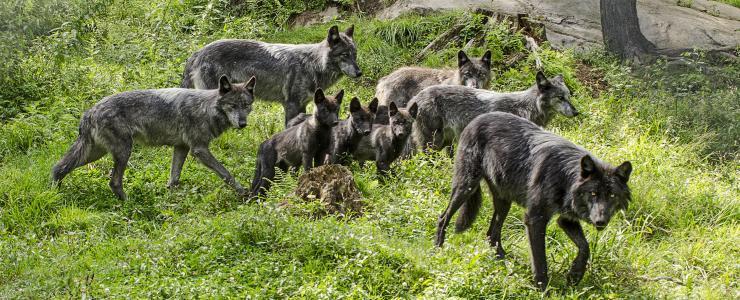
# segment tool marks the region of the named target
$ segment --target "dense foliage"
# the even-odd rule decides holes
[[[324,38],[328,25],[288,29],[289,19],[299,11],[324,8],[328,1],[183,0],[179,1],[106,0],[13,0],[0,3],[0,188],[0,295],[11,298],[100,297],[236,296],[330,298],[451,297],[478,298],[531,297],[539,295],[530,280],[529,253],[519,208],[514,208],[503,229],[508,258],[497,262],[484,237],[492,203],[486,194],[482,216],[469,232],[450,235],[444,249],[431,246],[436,219],[448,202],[452,161],[443,153],[421,155],[397,165],[398,176],[387,185],[377,182],[373,166],[351,168],[368,204],[366,213],[353,219],[310,217],[317,206],[296,202],[286,207],[298,174],[283,174],[264,203],[243,203],[212,172],[189,158],[179,188],[169,192],[166,187],[171,149],[136,147],[123,183],[130,199],[118,202],[108,188],[107,175],[112,163],[109,157],[73,172],[59,189],[49,188],[49,170],[75,138],[80,114],[104,96],[125,90],[179,86],[184,60],[199,47],[219,38],[249,38],[288,43],[316,42]],[[682,64],[660,62],[637,73],[598,51],[588,54],[553,51],[545,43],[542,57],[547,74],[563,73],[582,116],[574,119],[557,118],[550,128],[613,163],[631,159],[635,170],[631,179],[634,202],[602,232],[587,228],[593,257],[584,281],[575,287],[566,287],[564,275],[577,249],[553,223],[547,238],[553,296],[607,298],[730,298],[739,296],[737,258],[740,254],[739,113],[738,93],[739,63],[692,52]],[[365,75],[359,80],[343,79],[330,92],[343,88],[348,94],[369,102],[378,78],[403,65],[452,66],[461,41],[416,63],[412,57],[456,21],[474,24],[471,14],[453,13],[423,17],[411,16],[392,21],[377,21],[354,16],[336,23],[343,27],[355,23],[360,65]],[[215,155],[245,184],[251,180],[257,144],[282,128],[282,107],[260,101],[244,130],[226,133],[213,144]],[[496,62],[524,49],[522,36],[500,23],[487,32],[484,47],[469,49],[474,57],[491,48]],[[514,90],[528,87],[534,80],[534,58],[530,56],[508,68],[495,64],[492,90]]]

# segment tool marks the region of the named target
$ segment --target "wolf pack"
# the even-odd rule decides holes
[[[469,228],[480,210],[482,199],[481,183],[485,182],[493,202],[493,213],[486,236],[498,259],[506,255],[501,242],[502,227],[513,202],[525,208],[524,221],[530,246],[534,283],[544,291],[549,284],[545,248],[547,223],[556,215],[558,225],[577,247],[578,252],[567,275],[568,282],[575,285],[583,278],[589,259],[589,244],[579,221],[590,223],[598,230],[603,229],[617,211],[626,209],[631,199],[628,182],[632,167],[629,161],[614,166],[597,158],[585,149],[543,128],[558,114],[573,118],[579,113],[570,100],[571,94],[562,76],[547,77],[539,70],[531,87],[521,91],[499,92],[488,90],[491,77],[491,51],[477,59],[459,50],[456,69],[436,69],[420,67],[402,67],[379,80],[374,98],[365,105],[356,96],[350,99],[347,119],[339,119],[340,106],[346,97],[343,89],[331,96],[324,92],[344,76],[361,77],[352,25],[342,32],[336,25],[329,28],[325,39],[315,44],[274,44],[251,40],[219,40],[207,45],[190,56],[186,63],[181,86],[174,88],[128,91],[105,97],[81,116],[78,138],[51,171],[54,187],[74,169],[93,162],[110,152],[113,162],[109,185],[115,195],[124,201],[123,177],[134,144],[174,147],[168,187],[177,187],[185,159],[190,154],[215,173],[241,196],[252,199],[266,196],[276,175],[276,168],[286,172],[293,168],[308,169],[322,165],[374,161],[381,179],[390,176],[393,161],[410,158],[419,151],[448,149],[454,160],[450,203],[437,220],[435,246],[443,247],[446,229],[456,212],[455,231],[460,232]],[[255,99],[278,102],[284,107],[285,129],[261,143],[256,154],[255,174],[249,189],[245,189],[209,150],[210,143],[229,128],[245,128]],[[315,105],[314,113],[308,115],[305,108],[312,101]]]

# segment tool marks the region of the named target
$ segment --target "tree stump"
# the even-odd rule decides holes
[[[361,198],[361,194],[354,180],[351,172],[347,167],[339,165],[323,165],[309,170],[301,175],[298,180],[298,184],[294,192],[297,197],[305,201],[314,201],[319,200],[322,205],[325,214],[337,214],[345,216],[357,214],[361,214],[363,206],[363,202]]]

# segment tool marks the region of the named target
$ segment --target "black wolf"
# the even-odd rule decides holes
[[[280,44],[272,44],[250,40],[221,40],[213,42],[193,54],[187,61],[184,72],[181,87],[188,88],[209,89],[217,86],[219,74],[228,74],[234,81],[239,82],[253,76],[260,78],[261,85],[255,90],[255,95],[258,99],[281,102],[285,110],[285,124],[300,113],[305,112],[306,104],[310,102],[311,92],[317,89],[327,89],[339,80],[343,73],[351,77],[360,77],[362,73],[356,62],[356,48],[353,38],[354,27],[350,26],[343,34],[339,32],[337,26],[331,26],[325,40],[319,43],[298,45]]]
[[[270,188],[271,182],[274,178],[276,166],[285,172],[291,167],[303,166],[304,170],[324,164],[326,153],[324,149],[328,149],[332,128],[338,124],[338,113],[344,93],[343,89],[335,97],[326,97],[321,89],[317,89],[313,98],[317,108],[313,115],[306,115],[305,119],[297,125],[291,126],[276,134],[261,144],[258,151],[254,177],[252,182],[250,198],[264,196]]]
[[[466,86],[479,89],[488,89],[491,77],[491,50],[487,51],[480,59],[469,59],[463,50],[458,52],[458,69],[436,69],[421,67],[403,67],[380,79],[376,88],[376,96],[379,100],[381,105],[388,106],[391,101],[395,102],[398,107],[405,107],[410,99],[422,90],[427,87],[435,85],[457,85]]]
[[[340,121],[338,125],[333,128],[331,136],[330,148],[328,149],[330,163],[337,164],[335,163],[349,164],[349,158],[359,145],[363,137],[370,135],[372,129],[373,123],[378,106],[378,101],[375,97],[367,107],[362,107],[359,99],[355,97],[350,103],[350,115],[347,119]]]
[[[167,186],[177,186],[185,158],[189,152],[201,162],[215,172],[241,195],[245,194],[244,189],[213,155],[209,150],[209,143],[230,127],[244,128],[252,108],[255,80],[254,76],[246,84],[231,84],[227,76],[221,76],[217,90],[197,90],[176,88],[166,89],[131,91],[113,95],[105,98],[84,113],[79,128],[79,137],[59,162],[52,169],[52,181],[58,184],[70,172],[74,169],[97,160],[107,153],[111,153],[114,161],[114,167],[111,174],[110,187],[121,200],[126,198],[122,185],[123,175],[135,141],[150,145],[165,145],[174,146],[170,178]]]
[[[414,123],[413,134],[413,144],[410,148],[419,147],[425,149],[430,146],[437,151],[446,146],[451,146],[468,123],[478,116],[484,113],[497,111],[506,112],[525,118],[541,126],[546,126],[554,116],[556,112],[569,117],[577,116],[578,112],[570,102],[570,92],[560,75],[548,80],[542,72],[537,72],[536,77],[536,83],[530,88],[521,92],[501,93],[461,86],[434,86],[424,89],[411,100],[419,105],[419,116]]]
[[[436,245],[441,247],[445,238],[445,229],[458,208],[463,209],[456,222],[457,232],[468,229],[476,216],[481,204],[480,180],[485,179],[493,200],[494,212],[487,235],[499,258],[503,258],[505,253],[501,244],[501,228],[513,201],[526,209],[524,217],[532,254],[532,264],[535,282],[544,290],[548,283],[545,243],[546,227],[553,214],[559,214],[558,224],[578,247],[578,253],[568,274],[569,283],[576,284],[583,278],[589,256],[589,246],[579,221],[583,220],[601,230],[606,226],[615,212],[626,208],[631,199],[630,189],[627,184],[632,169],[630,161],[624,162],[616,168],[595,158],[591,153],[561,137],[541,129],[538,125],[520,117],[508,113],[494,112],[479,116],[465,128],[462,134],[455,158],[451,200],[445,211],[438,219]]]
[[[393,101],[387,109],[389,124],[385,125],[375,123],[372,127],[371,135],[362,137],[352,156],[362,164],[368,160],[372,160],[376,162],[377,171],[382,178],[386,178],[390,170],[391,163],[397,159],[401,154],[406,144],[411,132],[411,128],[419,110],[417,106],[414,102],[406,109],[402,109],[397,107]],[[378,107],[378,111],[382,110]]]

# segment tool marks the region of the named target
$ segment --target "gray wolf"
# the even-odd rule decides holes
[[[272,44],[250,40],[219,40],[208,45],[193,54],[187,61],[184,71],[181,87],[186,88],[209,89],[218,86],[218,76],[225,74],[235,81],[240,82],[254,75],[260,79],[261,84],[255,91],[255,96],[259,99],[279,102],[284,106],[286,123],[300,113],[305,111],[313,92],[317,89],[327,89],[337,82],[343,74],[355,78],[363,75],[356,61],[356,48],[353,38],[354,27],[350,26],[344,33],[339,32],[337,26],[332,26],[328,32],[327,38],[320,43],[295,45],[289,44]]]
[[[419,114],[414,124],[412,135],[413,143],[409,148],[421,147],[425,150],[429,147],[438,150],[446,146],[451,146],[468,123],[478,116],[484,113],[498,111],[511,113],[529,120],[540,126],[546,126],[554,116],[556,112],[569,117],[577,116],[577,111],[570,101],[570,92],[561,75],[548,79],[539,71],[536,75],[536,83],[527,90],[517,92],[501,93],[461,86],[434,86],[424,89],[410,101],[419,105]]]
[[[328,149],[332,128],[338,124],[338,113],[344,93],[342,89],[335,97],[326,97],[321,89],[317,89],[313,98],[317,109],[313,115],[306,115],[303,121],[276,134],[261,144],[258,151],[254,177],[251,187],[250,198],[265,196],[275,175],[275,166],[286,172],[291,167],[303,166],[305,172],[313,167],[322,165],[326,155],[325,149]]]
[[[361,164],[368,160],[375,161],[378,173],[383,180],[389,173],[391,163],[397,159],[401,154],[406,144],[411,132],[412,125],[418,113],[418,107],[414,102],[406,109],[402,109],[397,107],[392,101],[387,109],[389,124],[385,125],[375,123],[372,127],[372,131],[370,135],[362,138],[352,155]]]
[[[559,214],[558,225],[578,247],[578,252],[567,276],[569,282],[576,285],[583,277],[589,257],[589,246],[580,224],[581,220],[594,225],[599,230],[604,229],[616,211],[626,209],[631,199],[630,190],[627,183],[632,170],[631,162],[627,161],[615,167],[596,158],[586,150],[555,134],[548,132],[526,119],[508,113],[496,112],[481,115],[471,122],[462,133],[455,157],[451,199],[449,204],[437,221],[436,245],[442,247],[445,237],[445,230],[456,211],[462,209],[456,221],[457,232],[469,229],[481,206],[481,193],[480,182],[483,178],[487,184],[493,200],[494,212],[487,234],[492,247],[496,247],[497,258],[503,258],[505,253],[501,244],[501,229],[513,201],[525,208],[524,218],[532,254],[532,265],[535,281],[543,291],[548,283],[545,243],[546,226],[554,214]]]
[[[357,148],[362,138],[368,136],[372,131],[373,123],[378,106],[378,99],[374,98],[367,107],[362,107],[358,98],[354,97],[350,103],[350,115],[347,119],[340,121],[338,125],[334,127],[332,131],[329,151],[328,151],[330,163],[335,164],[340,163],[346,165],[350,163],[348,159]]]
[[[109,186],[119,199],[127,198],[122,186],[124,172],[135,141],[149,145],[166,145],[174,147],[170,178],[167,186],[173,187],[178,185],[182,167],[188,152],[217,174],[241,195],[245,193],[244,189],[212,154],[209,149],[209,143],[229,128],[244,128],[252,108],[255,80],[254,76],[246,84],[232,84],[226,76],[221,76],[217,90],[197,90],[176,88],[164,89],[130,91],[106,97],[83,114],[79,128],[79,137],[52,170],[52,181],[58,185],[66,175],[76,168],[95,161],[107,153],[112,155],[114,163]]]
[[[436,69],[421,67],[403,67],[380,79],[376,88],[376,95],[381,105],[388,106],[391,101],[395,102],[397,106],[401,108],[405,107],[410,99],[426,87],[437,85],[457,85],[466,86],[479,89],[488,89],[491,76],[491,50],[485,52],[481,59],[469,59],[463,50],[458,52],[458,69]]]

